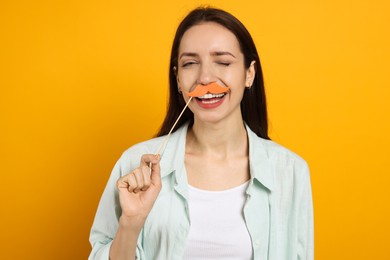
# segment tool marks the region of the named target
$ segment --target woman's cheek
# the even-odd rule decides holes
[[[196,83],[197,79],[196,74],[197,76],[196,72],[192,71],[183,71],[179,76],[179,80],[181,87],[187,89],[188,91],[190,87]]]

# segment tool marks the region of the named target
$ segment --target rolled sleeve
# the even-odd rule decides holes
[[[313,209],[312,192],[311,188],[309,168],[305,164],[303,179],[302,187],[302,191],[300,195],[299,211],[298,232],[298,260],[314,260],[314,230]]]
[[[89,258],[89,260],[109,260],[109,255],[110,247],[113,239],[117,231],[118,226],[118,222],[121,212],[118,193],[116,187],[116,183],[121,174],[120,163],[119,160],[114,167],[111,174],[110,178],[106,186],[100,201],[91,230],[89,240],[91,244],[92,248]]]

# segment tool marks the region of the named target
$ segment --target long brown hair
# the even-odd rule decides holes
[[[157,136],[167,135],[185,105],[185,102],[182,96],[178,91],[176,75],[173,67],[178,67],[178,55],[180,42],[185,32],[192,26],[205,22],[214,22],[223,26],[232,32],[236,37],[240,44],[241,50],[244,56],[245,67],[248,68],[253,60],[255,68],[256,74],[251,88],[246,88],[241,104],[241,111],[243,119],[253,132],[255,132],[258,136],[266,139],[270,139],[268,135],[268,127],[266,101],[263,78],[259,57],[253,40],[250,34],[245,27],[239,20],[229,13],[220,9],[208,7],[199,7],[190,12],[179,25],[175,35],[171,51],[171,56],[169,70],[169,99],[167,113],[160,129],[157,134]],[[193,124],[194,115],[188,108],[184,113],[173,131],[175,131],[186,122]]]

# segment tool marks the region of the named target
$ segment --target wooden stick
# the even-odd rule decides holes
[[[187,102],[185,106],[179,115],[177,119],[174,124],[170,130],[168,134],[165,138],[155,154],[155,156],[160,155],[160,157],[161,157],[160,153],[162,148],[164,147],[168,140],[171,134],[171,133],[175,127],[185,110],[189,104],[193,97],[191,96]],[[150,171],[150,175],[152,171],[152,164],[150,161],[149,165]]]
[[[175,127],[185,110],[189,104],[193,97],[190,97],[185,106],[178,117],[174,124],[167,135],[162,143],[155,154],[155,155],[159,155],[163,147],[164,147],[168,140],[171,134],[171,133]]]

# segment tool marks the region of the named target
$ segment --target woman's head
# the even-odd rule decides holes
[[[157,136],[167,134],[170,129],[185,105],[185,101],[179,91],[177,76],[178,70],[180,70],[179,64],[179,49],[184,35],[192,27],[206,23],[214,23],[227,29],[234,35],[238,42],[240,50],[243,55],[243,62],[245,69],[249,69],[252,65],[256,73],[251,87],[245,89],[241,102],[241,110],[242,118],[255,133],[259,136],[268,139],[267,115],[264,86],[260,62],[255,45],[252,38],[249,33],[239,20],[230,14],[222,10],[208,7],[202,7],[194,10],[187,15],[180,24],[176,32],[172,47],[169,71],[169,76],[170,88],[168,109],[166,117],[160,130]],[[194,115],[190,110],[186,110],[176,128],[188,121],[193,122]]]

